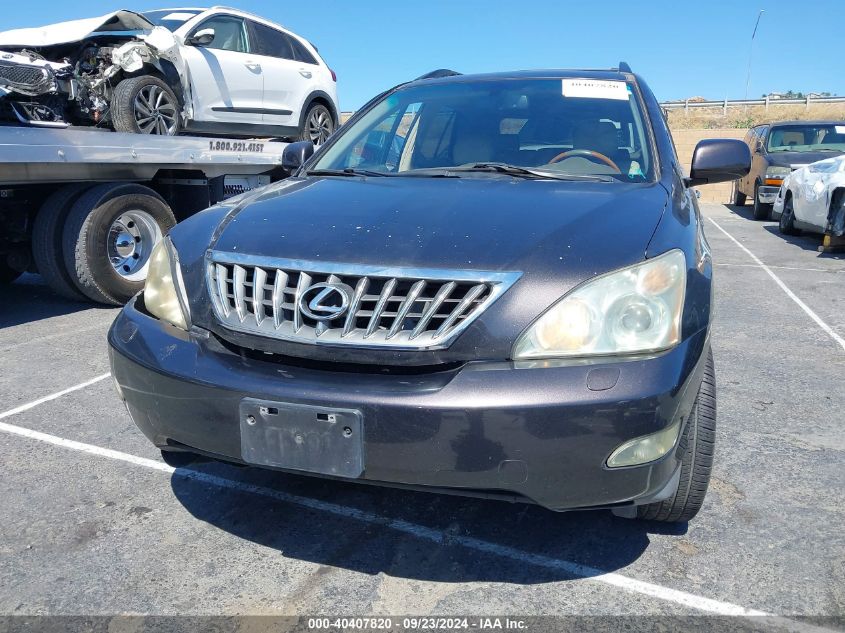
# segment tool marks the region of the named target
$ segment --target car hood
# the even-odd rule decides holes
[[[311,178],[290,180],[245,201],[229,217],[212,247],[217,250],[262,256],[354,264],[358,263],[406,267],[450,268],[554,274],[565,271],[585,277],[642,259],[666,203],[668,194],[657,184],[522,180],[506,178]]]
[[[329,177],[291,178],[239,200],[234,206],[223,205],[191,217],[170,233],[180,257],[194,323],[237,345],[321,361],[381,364],[434,364],[457,361],[509,358],[514,341],[529,324],[577,284],[606,272],[642,261],[669,199],[666,190],[658,183],[547,181],[494,178]],[[222,252],[348,265],[354,275],[354,265],[519,273],[519,279],[445,350],[404,352],[284,342],[226,330],[214,317],[206,288],[205,255],[208,246]]]
[[[140,14],[126,10],[119,10],[97,17],[63,22],[40,27],[17,29],[0,32],[0,48],[19,47],[40,47],[71,43],[86,39],[95,33],[150,30],[155,26]]]
[[[770,166],[801,166],[837,156],[836,153],[828,151],[819,152],[815,151],[805,151],[801,152],[771,152],[767,154]]]

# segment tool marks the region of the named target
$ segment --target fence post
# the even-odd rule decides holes
[[[765,111],[768,112],[769,108],[769,95],[766,95],[765,98]]]
[[[724,99],[723,106],[723,116],[727,116],[728,101],[727,99]]]
[[[809,110],[811,98],[808,96],[806,98],[806,103],[805,110]]]

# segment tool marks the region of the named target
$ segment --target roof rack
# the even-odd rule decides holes
[[[632,71],[628,63],[624,61],[620,61],[618,67],[619,72],[632,73]]]
[[[448,69],[437,69],[421,76],[416,78],[415,81],[429,79],[441,78],[445,77],[456,76],[463,74],[456,71]]]

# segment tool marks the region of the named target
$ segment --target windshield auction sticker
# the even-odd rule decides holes
[[[628,88],[626,83],[622,81],[614,81],[590,79],[562,79],[562,89],[564,97],[585,98],[619,100],[628,100],[629,96]]]

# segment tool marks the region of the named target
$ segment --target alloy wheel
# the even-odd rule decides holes
[[[148,134],[167,135],[174,135],[178,126],[178,113],[177,106],[173,101],[171,96],[160,86],[154,84],[145,86],[139,91],[134,100],[134,115],[136,123],[140,132]]]
[[[306,124],[306,133],[310,141],[316,146],[318,146],[325,142],[333,132],[333,121],[328,111],[323,108],[314,108],[309,114]]]

